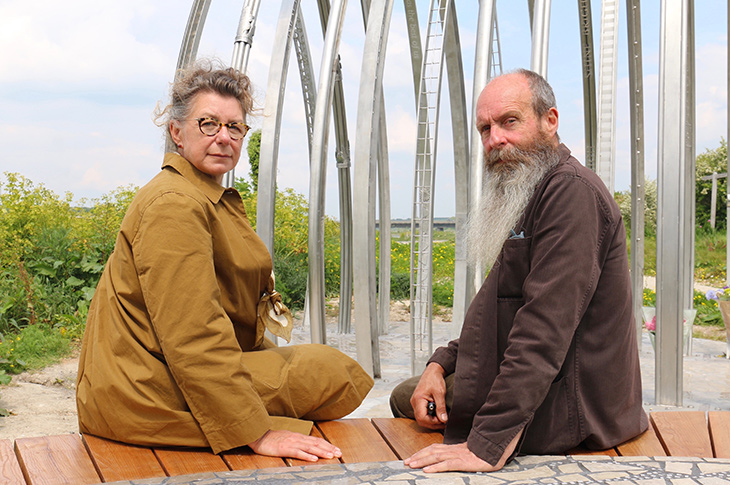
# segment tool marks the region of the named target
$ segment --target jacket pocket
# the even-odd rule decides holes
[[[504,244],[500,259],[497,290],[499,298],[522,298],[523,294],[522,290],[524,282],[530,270],[530,259],[531,237],[517,239],[507,239]]]

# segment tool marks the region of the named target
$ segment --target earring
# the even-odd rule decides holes
[[[179,147],[177,148],[183,148],[183,145],[181,144],[176,145]]]

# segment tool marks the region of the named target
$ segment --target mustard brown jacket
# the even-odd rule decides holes
[[[124,219],[113,252],[108,261],[92,301],[80,357],[76,396],[80,431],[140,445],[211,447],[215,453],[250,443],[270,429],[284,429],[309,434],[312,422],[295,419],[309,412],[309,419],[334,419],[355,409],[372,385],[372,379],[351,359],[326,346],[296,346],[274,349],[257,324],[256,307],[270,277],[273,265],[267,249],[248,223],[240,196],[235,189],[225,189],[177,154],[168,153],[161,172],[138,192]],[[342,360],[352,372],[344,374],[347,382],[324,397],[336,404],[334,414],[311,413],[316,407],[307,402],[308,382],[298,375],[320,377]],[[289,378],[302,387],[292,390],[287,382]],[[302,368],[314,361],[320,368]],[[312,387],[309,395],[320,391]],[[273,402],[281,397],[283,405]]]

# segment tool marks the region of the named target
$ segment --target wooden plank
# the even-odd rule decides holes
[[[710,411],[708,414],[709,429],[711,434],[714,456],[717,458],[730,458],[730,412]]]
[[[69,484],[80,485],[100,483],[101,479],[79,435],[75,434],[60,435],[29,438],[20,438],[15,441],[16,454],[28,485],[46,485]]]
[[[673,411],[669,412],[659,412],[651,413],[650,418],[653,423],[660,441],[669,456],[704,457],[713,457],[712,448],[705,412],[697,411]]]
[[[443,442],[443,435],[437,431],[424,428],[418,425],[415,420],[404,418],[373,418],[372,422],[396,454],[398,458],[402,460],[409,457],[418,451],[432,444],[439,444]]]
[[[166,477],[165,472],[151,449],[143,447],[131,445],[86,434],[82,436],[84,442],[103,480],[109,482],[158,477]]]
[[[652,421],[650,420],[648,429],[643,433],[617,446],[616,448],[620,456],[666,456],[666,453],[658,437]]]
[[[336,458],[329,459],[321,458],[315,462],[311,462],[297,459],[290,458],[286,458],[285,461],[288,466],[304,466],[311,465],[334,464],[339,464],[342,462]],[[314,426],[311,431],[310,436],[314,436],[325,439],[324,438],[318,428]]]
[[[199,448],[191,448],[187,449],[181,448],[154,448],[154,452],[168,475],[173,476],[208,472],[229,471],[228,467],[222,458],[212,453],[211,449]]]
[[[341,463],[373,462],[394,461],[399,459],[372,424],[369,419],[359,418],[320,422],[316,425],[327,440],[341,449],[342,453]]]
[[[12,441],[5,439],[0,441],[0,483],[11,485],[25,485],[26,482],[14,451]]]
[[[224,452],[220,456],[231,470],[240,470],[266,468],[281,467],[287,466],[282,458],[255,454],[249,447],[245,446]]]
[[[579,446],[565,452],[566,455],[581,456],[620,456],[614,448],[610,448],[606,450],[591,450],[583,446]]]

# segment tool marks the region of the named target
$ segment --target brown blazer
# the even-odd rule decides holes
[[[470,450],[490,463],[496,463],[509,443],[520,430],[525,429],[518,451],[536,454],[561,453],[582,443],[593,449],[607,449],[644,431],[649,424],[642,407],[640,369],[631,299],[625,231],[620,211],[601,179],[571,156],[569,150],[561,144],[561,163],[539,184],[514,232],[525,238],[510,238],[468,311],[460,338],[437,350],[431,360],[443,366],[447,373],[455,372],[454,403],[445,432],[445,443],[467,442]]]

